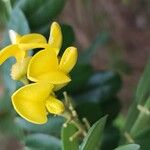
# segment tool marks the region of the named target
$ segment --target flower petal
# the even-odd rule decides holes
[[[21,37],[18,42],[20,48],[24,50],[28,50],[36,48],[46,48],[48,46],[46,38],[42,35],[41,34],[31,33],[33,34],[28,34]]]
[[[40,74],[33,77],[34,76],[28,76],[28,78],[32,81],[36,82],[41,81],[47,81],[48,83],[55,84],[62,84],[70,82],[71,80],[66,74],[60,71],[56,71],[52,72],[49,72]]]
[[[19,47],[18,46],[14,44],[15,45],[11,45],[6,47],[0,51],[0,65],[10,57],[15,57],[17,61],[21,60],[25,55],[25,52],[23,50],[19,49]]]
[[[42,49],[49,47],[49,45],[44,43],[30,43],[28,44],[18,44],[19,48],[23,50],[28,50],[38,48],[44,48]]]
[[[55,50],[56,54],[58,54],[62,44],[62,35],[61,28],[59,24],[55,22],[53,22],[51,26],[50,33],[49,41],[48,42],[50,45],[50,47],[55,48],[56,48],[56,52]]]
[[[60,114],[64,112],[65,108],[63,103],[59,100],[54,97],[50,96],[50,97],[46,102],[46,107],[49,112],[53,114]]]
[[[47,42],[46,38],[42,35],[40,34],[33,33],[24,35],[19,39],[18,43],[25,43],[23,44],[27,43],[25,44],[34,43],[47,43]]]
[[[39,76],[40,76],[47,73],[57,70],[58,66],[58,60],[56,54],[52,49],[51,51],[45,50],[41,50],[41,51],[34,55],[31,60],[28,67],[27,75],[30,80],[32,80],[32,78],[34,78],[38,80]]]
[[[49,93],[50,94],[53,87],[54,86],[45,82],[41,82],[39,83],[35,83],[27,85],[21,88],[15,92],[12,96],[12,102],[15,109],[19,115],[30,122],[38,124],[42,124],[46,122],[47,122],[47,114],[45,106],[46,99],[49,97]]]
[[[13,30],[9,30],[9,36],[12,43],[13,44],[17,44],[18,42],[21,37],[18,33]]]
[[[65,72],[65,73],[69,73],[72,69],[76,63],[77,61],[77,54],[78,56],[77,52],[77,48],[73,47],[68,47],[65,51],[60,61],[59,69]]]

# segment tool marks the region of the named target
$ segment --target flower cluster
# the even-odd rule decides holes
[[[0,64],[1,64],[10,57],[15,57],[16,63],[12,67],[11,71],[11,75],[12,79],[17,80],[24,82],[28,80],[30,84],[25,85],[13,93],[12,98],[12,103],[17,113],[25,119],[33,123],[42,124],[47,122],[47,116],[48,112],[54,114],[60,114],[64,112],[65,108],[64,104],[59,100],[55,96],[55,91],[58,90],[66,85],[71,81],[69,73],[72,69],[76,63],[77,59],[77,49],[74,47],[68,47],[60,58],[59,53],[61,47],[62,41],[62,37],[61,28],[58,23],[55,22],[51,24],[50,35],[48,42],[45,37],[40,34],[36,34],[34,33],[21,36],[21,35],[10,29],[10,37],[12,44],[6,47],[0,51]],[[33,56],[29,55],[28,51],[37,48],[42,49]]]

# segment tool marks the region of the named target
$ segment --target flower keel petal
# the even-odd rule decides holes
[[[59,114],[63,113],[65,108],[63,103],[59,100],[54,97],[51,96],[46,102],[46,107],[49,112],[53,114]]]

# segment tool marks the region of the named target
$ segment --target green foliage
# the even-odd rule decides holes
[[[59,139],[55,137],[45,134],[37,133],[33,134],[31,134],[25,137],[25,141],[24,139],[26,146],[30,147],[28,148],[33,148],[41,150],[41,149],[48,150],[50,149],[55,150],[61,150],[61,143]]]
[[[150,134],[149,130],[150,118],[150,95],[149,91],[150,79],[149,81],[150,73],[150,62],[149,62],[145,69],[145,70],[138,85],[137,91],[136,94],[136,98],[130,109],[126,123],[126,125],[124,131],[128,133],[136,143],[140,144],[142,150],[147,150],[149,149],[149,141],[148,139]],[[125,140],[124,138],[123,142]]]
[[[118,146],[119,141],[120,137],[120,132],[118,128],[114,126],[110,126],[106,128],[105,129],[103,135],[102,143],[101,148],[101,150],[111,150]]]
[[[126,130],[129,131],[130,131],[131,128],[137,118],[139,114],[139,111],[137,109],[137,105],[144,105],[146,100],[147,100],[150,95],[149,94],[150,80],[149,76],[150,78],[150,61],[149,61],[141,78],[137,88],[135,100],[132,105],[130,109],[126,123]]]
[[[135,137],[135,139],[136,143],[140,144],[142,150],[149,150],[150,134],[150,128],[143,130],[140,134]]]
[[[63,127],[62,130],[62,149],[65,150],[79,150],[79,142],[77,138],[76,138],[72,141],[70,141],[70,137],[74,135],[77,131],[77,128],[72,124],[68,124],[67,127]]]
[[[63,8],[65,3],[65,0],[37,0],[20,0],[16,5],[16,7],[20,7],[22,9],[26,16],[29,23],[30,28],[32,32],[39,32],[47,35],[47,32],[49,32],[49,26],[52,21],[53,20],[59,15]]]
[[[67,47],[72,46],[75,40],[75,37],[74,32],[71,26],[64,24],[61,25],[61,26],[63,38],[63,42],[62,45],[63,43],[61,53],[62,54]]]
[[[91,66],[88,64],[77,64],[71,73],[71,77],[73,78],[72,83],[67,86],[62,90],[64,90],[71,94],[76,94],[81,92],[87,85],[87,83],[89,79],[92,75],[93,74],[93,70]]]
[[[81,145],[80,150],[94,150],[98,148],[99,146],[100,148],[101,143],[103,130],[105,125],[107,116],[105,116],[99,120],[89,129],[88,133],[83,142]]]
[[[45,124],[41,125],[33,124],[19,117],[18,116],[15,120],[17,126],[19,127],[23,130],[29,133],[38,133],[36,132],[41,133],[50,134],[56,136],[58,136],[59,137],[61,132],[61,128],[64,122],[64,118],[57,116],[53,117],[49,117],[48,122]]]
[[[150,88],[149,84],[150,86],[150,77],[149,79],[150,75],[150,61],[149,61],[145,68],[144,72],[139,82],[136,93],[136,101],[140,104],[144,104],[147,99],[148,98],[150,94],[149,95]]]
[[[1,0],[0,3],[0,26],[5,25],[6,25],[6,23],[9,18],[9,16],[11,9],[10,1],[8,0],[7,1]]]

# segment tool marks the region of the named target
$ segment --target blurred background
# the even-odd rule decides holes
[[[109,1],[101,0],[79,0],[75,1],[71,0],[66,3],[63,11],[59,17],[60,21],[70,24],[73,28],[75,33],[76,39],[76,45],[82,50],[86,49],[89,47],[99,34],[107,33],[110,39],[103,46],[99,45],[95,48],[97,49],[92,60],[92,66],[97,70],[114,69],[121,73],[123,82],[123,86],[119,94],[123,103],[124,111],[129,106],[132,100],[134,91],[140,76],[148,60],[150,53],[150,2],[147,0],[131,0],[133,1],[125,0],[107,0]]]
[[[89,0],[38,0],[40,1],[32,0],[0,0],[0,31],[1,48],[10,42],[8,38],[8,29],[13,29],[21,34],[32,32],[36,32],[44,34],[47,38],[49,35],[49,27],[53,20],[61,24],[64,37],[64,41],[61,54],[67,46],[73,45],[78,48],[80,55],[76,69],[73,70],[72,76],[74,81],[66,89],[62,89],[62,91],[66,90],[72,97],[75,101],[76,108],[80,116],[86,116],[91,123],[95,122],[99,117],[105,114],[110,114],[109,126],[106,130],[106,137],[103,144],[104,150],[113,149],[119,143],[119,130],[114,125],[114,121],[117,116],[123,115],[125,117],[134,98],[136,87],[144,68],[148,61],[150,54],[150,0]],[[11,115],[16,118],[16,114],[10,111],[12,107],[9,99],[5,105],[3,99],[8,99],[9,93],[12,93],[18,86],[5,74],[9,72],[9,65],[12,63],[10,59],[1,69],[1,76],[0,95],[4,106],[0,106],[0,126],[1,130],[0,141],[0,150],[9,150],[11,149],[22,150],[22,143],[18,142],[18,136],[16,132],[10,135],[9,127],[4,124],[4,120],[8,121],[7,114]],[[17,125],[27,133],[36,133],[36,131],[28,130],[23,120],[18,120],[21,118],[17,118]],[[6,123],[9,126],[13,127],[14,120]],[[92,112],[89,117],[86,113],[87,111]],[[109,142],[112,147],[105,147]],[[83,106],[86,106],[87,110],[82,110]],[[108,134],[112,135],[107,139]],[[97,102],[100,106],[97,108]],[[93,113],[94,110],[97,113]],[[18,130],[18,128],[13,130]]]

